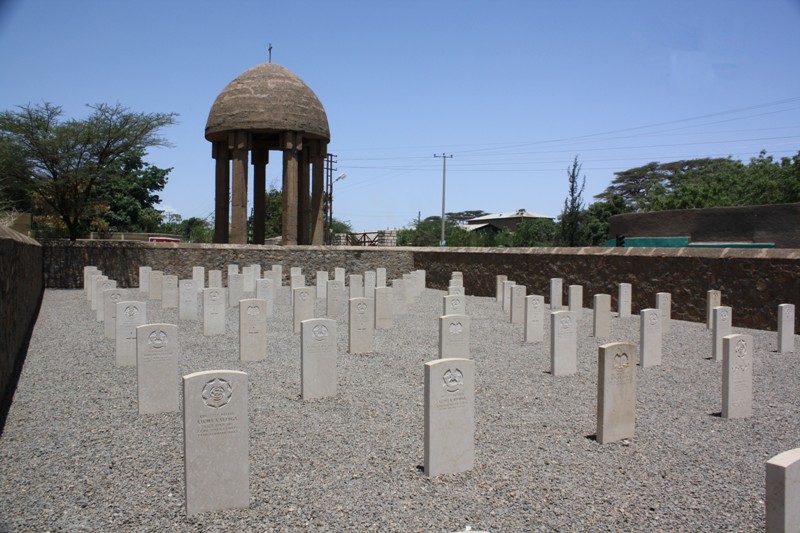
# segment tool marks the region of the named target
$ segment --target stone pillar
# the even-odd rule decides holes
[[[227,142],[214,142],[212,145],[212,156],[215,160],[215,220],[214,243],[228,243],[229,235],[229,217],[230,213],[229,208],[230,184],[230,154],[228,148]]]
[[[233,173],[232,186],[232,209],[230,242],[236,244],[247,244],[247,177],[248,171],[247,167],[249,150],[249,134],[244,131],[237,131],[229,134],[229,146],[232,150]]]
[[[312,191],[311,222],[312,228],[311,245],[324,245],[324,213],[323,204],[324,182],[324,165],[327,149],[326,142],[317,141],[311,155],[312,171]]]
[[[265,205],[266,183],[266,169],[269,159],[269,154],[266,141],[262,140],[254,140],[251,158],[254,169],[254,199],[253,204],[254,208],[253,221],[253,244],[264,244],[265,240]]]
[[[298,177],[298,244],[306,245],[310,243],[309,234],[309,229],[310,219],[309,215],[310,191],[310,172],[309,165],[310,161],[309,146],[308,142],[300,154]]]
[[[283,152],[283,188],[282,201],[283,205],[282,222],[283,233],[282,240],[282,245],[298,245],[298,240],[297,230],[298,226],[297,214],[298,200],[298,151],[302,149],[302,138],[299,132],[286,132],[281,134],[280,148]]]

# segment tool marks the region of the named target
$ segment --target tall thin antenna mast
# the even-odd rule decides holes
[[[440,155],[434,154],[434,157],[441,157],[443,160],[443,167],[442,190],[442,204],[441,227],[441,231],[440,246],[446,246],[445,235],[445,202],[446,180],[446,162],[447,158],[451,158],[454,156],[452,154],[448,155],[444,154]]]

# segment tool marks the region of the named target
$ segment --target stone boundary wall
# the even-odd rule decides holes
[[[7,228],[0,227],[0,397],[2,404],[0,411],[0,432],[10,401],[10,393],[13,389],[16,378],[15,371],[24,355],[31,332],[37,318],[43,292],[42,248],[35,240]]]
[[[192,265],[221,270],[226,278],[228,263],[243,265],[259,262],[264,268],[274,263],[283,263],[286,280],[291,266],[302,266],[308,284],[314,284],[314,271],[343,267],[350,273],[386,267],[388,280],[419,268],[427,270],[428,288],[446,289],[451,271],[463,271],[466,293],[479,296],[495,296],[495,275],[504,274],[510,279],[526,286],[528,294],[549,294],[549,278],[564,278],[564,302],[569,284],[584,285],[584,307],[591,308],[593,294],[608,293],[612,298],[612,308],[616,308],[617,282],[632,283],[633,311],[654,307],[656,292],[670,292],[672,296],[672,315],[677,319],[701,322],[705,320],[706,290],[715,289],[723,291],[723,304],[734,307],[734,326],[775,330],[777,306],[782,303],[800,304],[800,249],[612,248],[473,248],[351,247],[228,245],[145,243],[126,241],[44,241],[43,245],[46,288],[77,288],[81,286],[83,265],[95,265],[124,287],[138,286],[138,266],[148,265],[183,278],[190,278]]]
[[[632,285],[632,311],[637,314],[643,309],[656,307],[655,296],[657,292],[670,292],[672,296],[672,316],[677,319],[698,322],[705,322],[707,289],[722,290],[723,304],[734,307],[734,326],[774,331],[777,327],[777,305],[790,302],[800,307],[800,250],[770,249],[615,248],[526,248],[482,249],[478,248],[414,249],[415,268],[426,269],[429,288],[445,289],[450,271],[462,271],[467,294],[483,296],[495,296],[495,275],[503,274],[516,283],[527,286],[527,294],[540,294],[549,299],[549,279],[555,277],[564,278],[562,300],[566,303],[569,284],[584,285],[584,307],[591,308],[594,294],[606,293],[611,295],[613,309],[617,308],[617,283],[626,282]]]
[[[800,203],[787,204],[675,210],[641,213],[629,213],[612,216],[610,220],[609,239],[613,239],[617,234],[629,237],[690,237],[690,242],[755,243],[774,243],[777,248],[800,248]]]

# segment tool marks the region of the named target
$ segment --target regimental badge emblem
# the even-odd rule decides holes
[[[654,326],[655,325],[659,322],[659,318],[658,317],[655,313],[651,313],[649,319],[649,323]]]
[[[148,338],[148,342],[153,349],[159,350],[167,346],[168,340],[167,334],[162,330],[156,330],[150,333]]]
[[[460,299],[456,298],[455,298],[451,300],[451,306],[453,309],[457,309],[460,308],[460,303],[461,305]]]
[[[314,339],[318,341],[321,341],[327,338],[329,334],[328,328],[322,324],[318,324],[312,328],[312,332]]]
[[[566,329],[570,327],[572,321],[570,316],[563,316],[560,320],[563,329]]]
[[[215,301],[215,302],[219,300],[219,291],[215,291],[217,290],[209,292],[209,296],[210,300]]]
[[[735,352],[738,358],[741,358],[745,356],[747,352],[747,344],[745,340],[744,339],[740,339],[737,343],[735,348]]]
[[[463,329],[462,323],[458,322],[451,322],[449,326],[449,332],[453,334],[458,334],[462,333]]]
[[[112,293],[110,296],[110,300],[115,303],[117,302],[121,299],[121,295],[118,293]]]
[[[627,369],[630,365],[630,359],[627,353],[623,353],[615,354],[614,361],[614,365],[615,370],[620,371]]]
[[[722,321],[726,321],[728,318],[728,314],[727,310],[722,310],[720,313],[720,318]]]
[[[361,302],[357,304],[357,311],[359,314],[363,314],[365,313],[367,309],[367,305],[363,302]]]
[[[232,396],[232,385],[227,381],[219,378],[215,378],[205,384],[202,393],[202,397],[206,405],[214,409],[218,409],[229,403]]]
[[[309,292],[307,291],[301,291],[299,294],[301,300],[306,301],[308,300],[309,296]]]
[[[124,316],[128,318],[128,319],[132,319],[138,315],[139,314],[139,310],[137,306],[130,305],[125,308],[123,312]]]
[[[460,370],[456,368],[457,369],[448,369],[443,375],[443,386],[446,391],[452,393],[457,391],[461,389],[463,385],[463,374]]]
[[[259,315],[261,311],[260,310],[259,306],[255,305],[248,306],[247,313],[247,314],[251,316],[255,316]]]

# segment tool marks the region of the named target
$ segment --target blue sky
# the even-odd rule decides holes
[[[334,188],[334,215],[361,230],[401,227],[413,219],[441,213],[442,161],[433,154],[453,154],[447,165],[447,212],[480,209],[491,213],[524,209],[557,217],[567,192],[567,168],[577,154],[586,178],[586,201],[609,185],[614,172],[655,161],[714,156],[750,159],[762,149],[779,158],[800,151],[800,0],[584,1],[287,1],[0,0],[0,109],[46,101],[63,106],[67,116],[85,117],[88,103],[120,103],[138,112],[178,112],[180,124],[162,131],[175,147],[151,150],[147,160],[160,167],[174,167],[162,196],[163,208],[183,215],[206,217],[213,211],[213,159],[203,132],[209,109],[218,93],[241,72],[267,60],[267,45],[273,44],[273,61],[293,70],[316,94],[327,111],[332,139],[328,150],[338,156],[338,174],[348,174]],[[268,169],[268,184],[281,187],[277,153]]]

